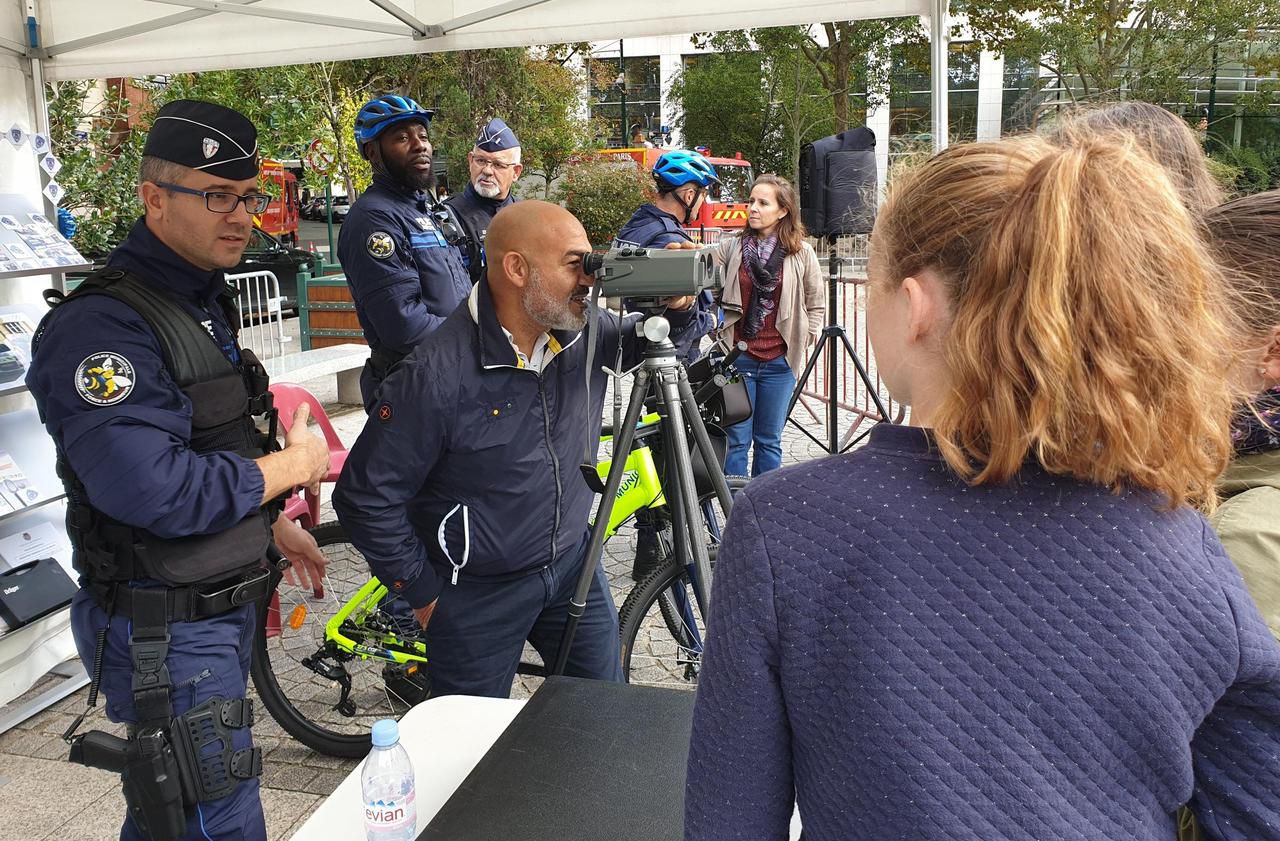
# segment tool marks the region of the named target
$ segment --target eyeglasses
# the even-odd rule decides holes
[[[483,171],[486,168],[492,168],[495,174],[501,174],[517,165],[511,164],[493,159],[480,157],[470,152],[468,156],[470,161]]]
[[[222,214],[228,214],[234,212],[239,204],[243,203],[251,215],[256,215],[265,212],[271,202],[272,196],[260,194],[250,194],[242,196],[234,193],[215,191],[200,191],[165,182],[155,182],[157,186],[174,192],[199,196],[205,199],[206,206],[209,211]]]

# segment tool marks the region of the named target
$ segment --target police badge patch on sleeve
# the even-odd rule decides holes
[[[76,370],[76,390],[86,402],[96,406],[108,406],[120,403],[131,393],[135,385],[135,373],[132,364],[121,355],[110,352],[99,352],[89,356],[82,361]]]
[[[366,246],[368,253],[373,257],[379,259],[386,259],[393,255],[395,251],[395,243],[391,236],[386,232],[378,231],[371,234],[367,239]]]

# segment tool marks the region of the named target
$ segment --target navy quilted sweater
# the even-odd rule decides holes
[[[1029,468],[1010,486],[972,488],[955,478],[919,429],[881,425],[862,450],[761,476],[738,499],[719,556],[688,769],[685,838],[695,840],[784,839],[797,800],[806,841],[1069,841],[1173,841],[1177,806],[1190,800],[1207,839],[1280,840],[1280,652],[1206,521],[1192,510],[1164,511],[1148,492],[1113,495],[1101,488]]]

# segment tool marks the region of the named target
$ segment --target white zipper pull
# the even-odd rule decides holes
[[[461,567],[454,566],[452,573],[451,582],[452,586],[457,586]]]

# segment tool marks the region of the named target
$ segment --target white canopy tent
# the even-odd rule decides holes
[[[695,4],[673,0],[643,0],[628,6],[596,0],[226,0],[16,0],[19,14],[0,29],[0,47],[31,67],[37,80],[109,77],[277,65],[411,53],[587,41],[836,20],[919,15],[930,19],[933,48],[933,136],[945,146],[946,101],[947,0],[818,0],[708,0]]]

